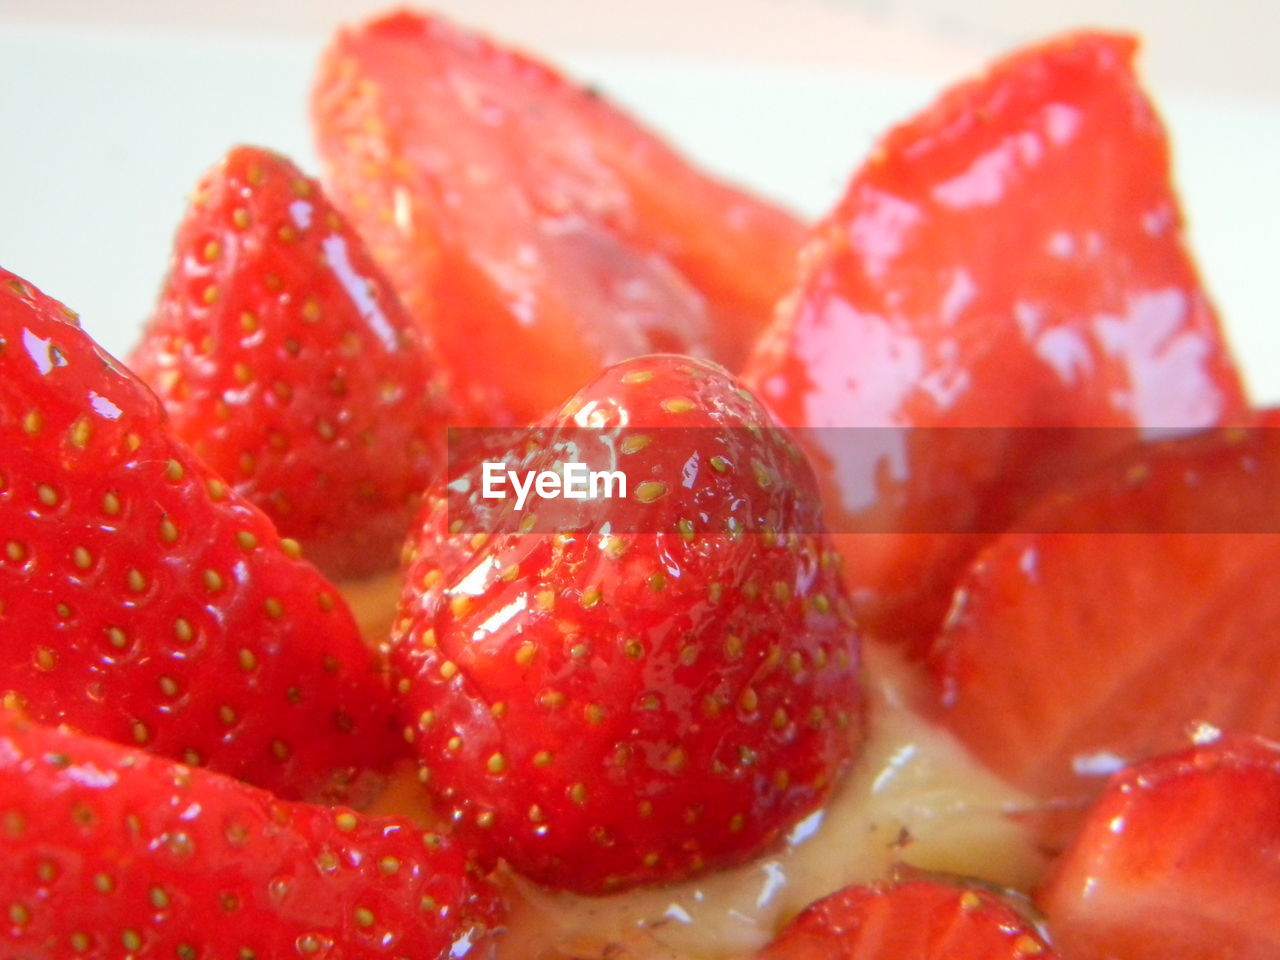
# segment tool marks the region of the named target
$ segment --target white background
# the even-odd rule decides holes
[[[1280,5],[1269,0],[1158,0],[959,3],[949,0],[443,0],[433,6],[562,63],[636,110],[710,167],[815,216],[831,204],[878,132],[924,105],[944,83],[978,69],[986,58],[1016,43],[1071,26],[1098,25],[1139,31],[1145,39],[1144,74],[1169,123],[1194,247],[1258,398],[1280,401],[1280,317],[1274,277],[1280,266],[1280,65],[1273,48],[1280,35]],[[166,0],[0,0],[0,262],[81,312],[88,329],[116,353],[126,351],[151,304],[186,193],[199,175],[234,142],[260,143],[290,154],[315,173],[304,107],[313,63],[332,27],[386,6],[362,0]]]

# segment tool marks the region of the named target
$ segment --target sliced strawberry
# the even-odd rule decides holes
[[[1132,72],[1133,40],[1085,32],[1050,41],[1002,59],[983,77],[958,86],[916,118],[890,132],[808,244],[802,278],[747,366],[744,379],[787,424],[808,427],[1186,427],[1234,421],[1244,411],[1241,387],[1215,317],[1183,243],[1164,130]],[[869,533],[842,542],[858,614],[872,633],[908,639],[921,652],[945,610],[953,581],[984,538],[955,533],[1001,530],[1044,484],[1127,443],[1124,429],[1077,432],[1068,446],[1054,447],[1035,431],[916,430],[873,458],[839,429],[809,431],[804,438],[824,485],[833,530]]]
[[[1270,960],[1280,954],[1280,752],[1280,745],[1255,737],[1235,735],[1148,761],[1117,775],[1092,810],[1082,831],[1054,868],[1036,898],[1046,912],[1049,929],[1062,950],[1074,960],[1152,960],[1175,957],[1181,960]]]
[[[1271,407],[1257,410],[1252,412],[1249,422],[1260,427],[1275,428],[1280,428],[1280,407]]]
[[[1181,747],[1189,727],[1201,722],[1280,738],[1280,433],[1270,429],[1224,430],[1148,446],[1058,491],[980,554],[961,582],[948,624],[936,644],[932,664],[942,686],[942,720],[994,769],[1042,799],[1083,807],[1120,765]]]
[[[0,689],[20,695],[37,721],[62,724],[230,773],[290,796],[318,796],[343,786],[355,771],[379,768],[394,753],[384,689],[345,605],[328,582],[298,556],[297,543],[280,539],[268,518],[234,493],[171,433],[159,402],[143,384],[94,344],[67,309],[8,272],[0,272],[0,635]]]
[[[578,87],[545,65],[433,17],[401,12],[340,32],[321,64],[312,103],[320,153],[329,166],[333,194],[368,240],[415,316],[437,338],[462,387],[487,400],[494,419],[523,425],[547,411],[609,363],[654,350],[712,355],[736,367],[790,280],[802,229],[791,216],[693,169],[679,154],[593,91]]]
[[[848,887],[809,906],[785,928],[775,941],[757,954],[755,960],[1030,960],[1054,960],[1055,955],[1037,929],[1002,899],[982,889],[953,886],[927,881]]]
[[[460,850],[445,837],[424,833],[405,820],[363,818],[351,811],[283,802],[268,793],[228,778],[102,741],[37,726],[6,716],[0,720],[0,848],[6,868],[0,876],[0,902],[6,903],[7,921],[0,937],[5,957],[71,958],[76,957],[281,958],[286,957],[413,958],[485,957],[501,904],[487,883],[469,872]]]
[[[238,147],[202,179],[175,239],[172,263],[155,312],[129,362],[165,403],[175,432],[240,493],[269,513],[282,533],[302,541],[312,560],[333,576],[361,575],[393,567],[420,493],[443,467],[446,409],[436,356],[355,234],[325,199],[318,185],[283,157],[258,148]]]
[[[470,494],[430,496],[408,571],[399,622],[393,636],[392,665],[399,671],[407,735],[418,747],[424,778],[462,837],[486,856],[503,856],[518,870],[544,883],[589,893],[675,878],[745,860],[823,801],[848,764],[862,728],[858,643],[828,541],[822,533],[813,474],[786,435],[720,367],[676,356],[643,357],[609,369],[513,446],[520,470],[551,469],[561,459],[623,471],[628,497],[555,512],[553,501],[498,518],[530,520],[541,533],[508,532],[480,493],[479,469],[455,477],[454,491],[469,483]]]

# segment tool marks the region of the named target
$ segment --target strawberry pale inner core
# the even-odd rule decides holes
[[[780,926],[811,902],[846,885],[885,877],[900,866],[974,876],[1008,887],[1026,889],[1039,877],[1045,863],[1028,834],[1011,815],[1031,808],[1031,801],[977,763],[955,739],[920,717],[911,707],[920,678],[891,651],[872,643],[866,646],[867,732],[855,770],[827,805],[794,826],[785,845],[742,867],[659,888],[637,889],[606,897],[588,897],[548,890],[513,874],[506,878],[512,910],[496,960],[556,960],[563,957],[638,960],[733,957],[753,952],[771,940]],[[367,636],[385,636],[388,591],[374,582],[344,592]],[[414,813],[423,809],[416,777],[409,773],[394,782],[374,812]]]

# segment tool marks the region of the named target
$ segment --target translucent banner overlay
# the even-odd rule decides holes
[[[447,522],[453,533],[678,533],[687,536],[830,532],[845,534],[991,534],[1014,528],[1029,532],[1122,533],[1280,533],[1280,429],[1255,427],[1139,433],[1127,428],[824,428],[801,430],[745,428],[649,428],[630,427],[525,429],[453,428],[449,431]]]

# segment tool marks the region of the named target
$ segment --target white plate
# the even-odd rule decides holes
[[[254,28],[247,0],[218,7],[121,3],[119,22],[104,22],[101,5],[0,1],[0,262],[81,312],[87,329],[116,354],[126,352],[147,312],[164,269],[170,237],[195,178],[235,142],[258,143],[288,153],[315,172],[305,108],[312,67],[330,26],[312,4],[310,18],[286,30],[278,7],[268,29]],[[674,31],[667,53],[643,10],[672,9],[672,2],[614,3],[577,6],[597,18],[582,25],[556,21],[559,31],[508,4],[505,37],[535,45],[519,28],[547,37],[558,59],[640,113],[708,166],[814,216],[830,205],[878,132],[925,104],[961,64],[976,63],[972,45],[946,42],[827,3],[743,1],[735,15],[725,0],[683,0],[680,5],[705,41]],[[1280,315],[1273,277],[1280,248],[1280,103],[1269,86],[1209,84],[1203,66],[1186,80],[1148,44],[1149,58],[1163,64],[1154,92],[1170,126],[1192,243],[1258,400],[1280,402]],[[783,14],[771,47],[741,19]],[[847,27],[858,54],[841,64],[831,39]],[[217,32],[208,32],[190,13],[218,11]],[[714,55],[695,57],[689,46],[701,43]],[[492,22],[497,0],[478,6]],[[555,0],[560,16],[575,0]],[[807,38],[815,62],[803,61]],[[591,46],[594,34],[610,40]]]

